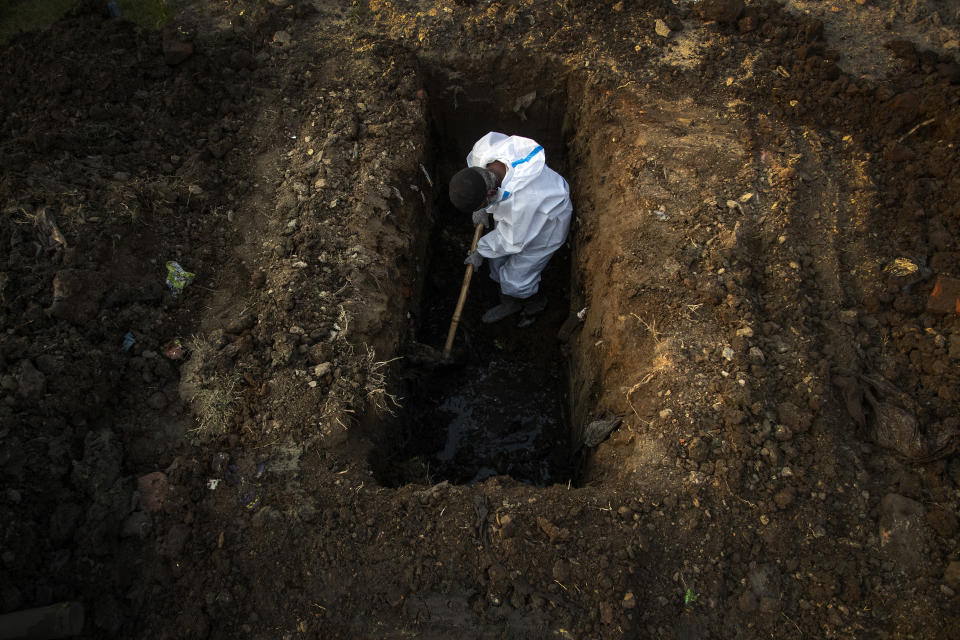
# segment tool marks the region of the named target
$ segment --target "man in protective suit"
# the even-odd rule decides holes
[[[478,269],[486,257],[489,261],[491,278],[500,284],[501,303],[483,314],[483,323],[494,323],[523,310],[522,327],[531,324],[533,315],[545,309],[547,299],[539,290],[541,274],[553,253],[565,242],[573,212],[568,184],[562,177],[546,165],[543,147],[531,139],[491,132],[476,142],[466,159],[468,167],[456,173],[450,181],[449,192],[451,203],[463,213],[472,213],[473,225],[482,224],[489,229],[491,215],[496,227],[480,239],[477,249],[464,260]]]

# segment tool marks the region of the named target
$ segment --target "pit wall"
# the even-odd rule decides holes
[[[704,251],[722,251],[732,247],[740,236],[742,210],[721,211],[726,199],[722,177],[737,174],[743,153],[736,127],[688,100],[681,102],[636,92],[636,88],[578,80],[572,75],[568,90],[572,133],[568,141],[576,217],[571,236],[574,248],[572,310],[586,309],[583,324],[570,341],[570,404],[574,442],[582,442],[585,426],[598,418],[620,416],[624,422],[609,440],[586,456],[580,480],[587,484],[617,477],[661,490],[673,468],[674,454],[666,444],[670,435],[690,431],[700,416],[679,407],[710,404],[703,376],[695,373],[704,353],[702,344],[716,345],[725,341],[709,308],[689,298],[701,281],[694,275],[684,276],[690,263]],[[702,225],[713,229],[720,240],[708,248],[691,240],[691,231]],[[703,274],[702,282],[716,287],[716,274]]]

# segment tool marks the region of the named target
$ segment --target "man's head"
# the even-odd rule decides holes
[[[449,196],[452,204],[460,211],[466,213],[471,213],[487,205],[489,198],[496,194],[499,180],[491,170],[479,167],[471,167],[462,170],[453,176],[449,184]]]

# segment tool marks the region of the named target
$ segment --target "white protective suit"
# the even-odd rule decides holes
[[[546,166],[544,149],[536,142],[528,138],[491,132],[477,141],[467,157],[467,166],[481,167],[498,160],[508,168],[494,202],[486,207],[496,222],[495,229],[481,238],[477,249],[481,256],[488,259],[492,278],[499,283],[503,294],[517,298],[528,298],[537,293],[541,274],[553,253],[564,243],[569,229],[573,210],[569,195],[569,187],[564,178]]]

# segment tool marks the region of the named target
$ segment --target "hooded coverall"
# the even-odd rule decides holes
[[[569,187],[564,178],[546,166],[544,150],[539,144],[528,138],[491,132],[477,141],[467,157],[467,166],[483,167],[495,161],[503,163],[507,169],[495,200],[485,208],[496,222],[495,229],[480,238],[477,249],[481,256],[488,259],[492,279],[500,284],[502,294],[523,300],[537,293],[541,274],[553,253],[564,243],[569,229],[573,209],[569,196]]]

